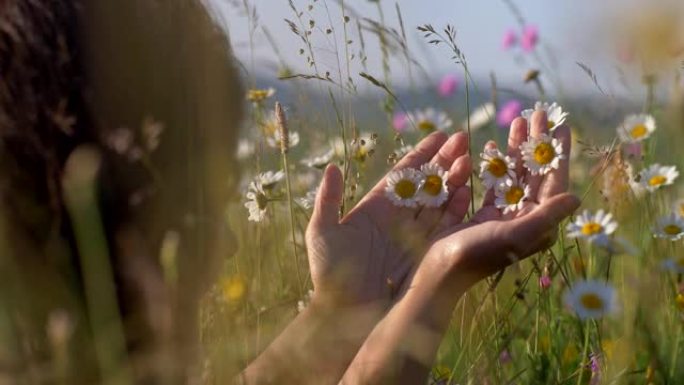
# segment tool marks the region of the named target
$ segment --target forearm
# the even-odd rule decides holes
[[[255,361],[247,367],[241,375],[242,384],[333,384],[337,383],[362,344],[383,314],[384,307],[369,304],[355,307],[333,308],[321,305],[315,300],[287,326],[287,327]]]
[[[447,277],[447,273],[443,271],[424,272],[422,278],[417,276],[414,283],[404,296],[372,331],[344,375],[342,384],[365,384],[398,383],[413,384],[424,383],[435,358],[436,353],[449,324],[454,307],[461,296],[469,286],[466,282]]]

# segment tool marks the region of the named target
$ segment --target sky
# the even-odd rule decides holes
[[[577,66],[576,62],[585,63],[611,87],[614,80],[615,57],[605,38],[614,27],[619,15],[630,11],[634,12],[658,2],[664,3],[669,0],[406,0],[379,0],[387,23],[398,28],[395,3],[401,8],[411,52],[423,65],[429,74],[437,78],[448,73],[460,73],[461,69],[451,61],[448,51],[427,44],[415,27],[429,22],[438,29],[450,24],[456,28],[458,44],[465,55],[470,69],[476,79],[488,79],[492,71],[503,84],[518,84],[527,70],[532,68],[551,73],[574,90],[587,92],[594,87],[585,73]],[[246,67],[271,74],[275,72],[275,56],[262,31],[262,26],[266,27],[273,37],[285,61],[299,73],[312,73],[305,64],[305,57],[298,53],[303,44],[290,30],[284,19],[295,19],[287,0],[247,0],[255,8],[258,15],[251,51],[248,19],[241,11],[242,0],[209,0],[216,9],[222,24],[230,34],[237,57]],[[314,31],[318,66],[335,74],[338,67],[333,43],[327,41],[323,31],[333,24],[338,43],[343,42],[341,18],[336,0],[319,0],[314,3],[309,0],[293,0],[298,9],[305,9],[310,4],[314,4],[313,17],[303,16],[306,23],[310,17],[315,19],[320,31]],[[507,29],[521,30],[520,26],[508,2],[513,2],[522,15],[526,24],[537,26],[541,44],[538,51],[545,64],[540,64],[535,57],[515,49],[505,52],[501,46],[502,36]],[[382,72],[379,49],[376,39],[365,34],[368,56],[368,72],[379,77]],[[345,1],[364,17],[379,20],[377,5],[366,0]],[[401,85],[409,81],[406,65],[397,59],[393,61],[393,83]],[[358,47],[358,37],[355,31],[349,31],[352,47]],[[352,74],[360,71],[361,67],[357,59],[351,66]],[[333,23],[328,22],[325,8],[327,4]],[[554,62],[548,59],[549,52],[556,58]]]

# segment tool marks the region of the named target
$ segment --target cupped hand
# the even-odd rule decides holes
[[[559,167],[544,175],[532,175],[522,164],[520,146],[528,137],[528,122],[522,118],[518,118],[512,123],[508,141],[507,155],[516,158],[516,175],[530,184],[530,195],[523,209],[504,215],[495,205],[494,192],[491,190],[486,193],[482,206],[469,221],[448,227],[434,236],[436,240],[426,255],[415,279],[434,279],[435,272],[453,281],[460,291],[464,291],[478,281],[510,265],[552,245],[556,238],[559,223],[577,209],[580,203],[577,197],[567,193],[569,182],[569,156],[571,148],[571,140],[569,127],[562,125],[550,134],[562,143],[564,159],[560,160]],[[546,115],[542,112],[535,112],[531,118],[529,136],[536,138],[548,133]],[[492,148],[496,146],[492,141],[485,146]]]

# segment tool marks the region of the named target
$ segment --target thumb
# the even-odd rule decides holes
[[[319,226],[331,226],[339,224],[339,212],[344,192],[343,178],[340,169],[335,165],[330,164],[325,170],[322,181],[316,196],[313,214],[311,220],[312,224]]]

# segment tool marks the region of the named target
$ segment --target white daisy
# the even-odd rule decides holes
[[[438,130],[445,131],[453,125],[453,121],[448,116],[446,112],[442,111],[438,111],[433,108],[425,108],[427,109],[414,111],[415,112],[409,114],[409,122],[413,123],[418,131],[426,134]]]
[[[655,119],[651,115],[645,114],[635,114],[627,116],[621,125],[616,129],[619,137],[623,143],[634,143],[642,141],[648,138],[654,131],[656,127]]]
[[[309,167],[313,168],[322,169],[326,167],[332,160],[335,154],[334,149],[330,149],[320,156],[316,156],[302,160],[301,163]]]
[[[420,171],[413,169],[401,169],[403,170],[391,171],[387,177],[387,184],[385,189],[386,195],[396,206],[411,207],[416,207],[417,203],[416,196],[421,188],[425,180],[424,175]]]
[[[375,150],[377,143],[377,135],[370,133],[363,133],[357,138],[352,140],[351,145],[351,153],[352,157],[358,161],[363,162],[370,156],[372,156]]]
[[[417,195],[416,196],[416,200],[421,204],[427,207],[439,207],[447,200],[449,195],[447,183],[448,176],[448,172],[437,164],[431,163],[426,163],[421,166],[421,171],[424,176],[424,182]]]
[[[672,241],[676,241],[684,237],[684,219],[675,213],[658,218],[655,226],[653,230],[655,237],[668,239]]]
[[[248,220],[256,222],[260,222],[266,219],[268,199],[263,189],[259,183],[252,182],[246,195],[247,201],[244,205],[249,210],[249,215]]]
[[[680,274],[684,274],[684,256],[679,256],[681,257],[675,257],[669,258],[662,263],[662,267],[675,273]]]
[[[639,173],[639,182],[641,186],[650,192],[653,192],[663,186],[671,185],[678,176],[679,174],[675,166],[662,166],[659,164],[653,164]]]
[[[496,110],[494,104],[490,102],[488,102],[476,108],[470,115],[469,119],[471,132],[473,132],[486,125],[496,116]],[[461,127],[467,127],[468,120],[464,120]]]
[[[585,280],[575,282],[571,288],[565,293],[564,300],[567,306],[574,310],[580,319],[584,320],[589,319],[597,319],[609,314],[617,312],[618,308],[616,291],[613,287],[602,281]]]
[[[496,186],[495,193],[496,197],[495,202],[496,207],[503,210],[503,214],[507,214],[507,213],[522,209],[525,201],[528,200],[531,192],[530,186],[523,183],[522,179],[516,180],[508,178]]]
[[[532,175],[543,175],[559,167],[560,160],[565,159],[563,152],[563,145],[561,141],[546,134],[541,134],[539,138],[530,138],[521,145],[521,149],[524,166],[529,170]]]
[[[537,101],[533,109],[527,109],[521,112],[521,116],[525,118],[529,122],[532,116],[535,111],[545,111],[547,115],[547,127],[550,131],[554,131],[556,128],[564,123],[569,113],[563,111],[562,107],[555,102],[551,104],[544,102]]]
[[[484,150],[485,151],[479,155],[482,159],[480,166],[480,177],[483,183],[487,188],[491,188],[503,182],[508,179],[515,178],[515,167],[516,159],[504,155],[501,151],[495,148],[489,148]]]
[[[566,228],[568,237],[573,238],[582,238],[586,239],[590,242],[605,247],[610,245],[610,236],[617,228],[617,223],[612,218],[612,214],[608,213],[601,209],[597,211],[593,216],[588,210],[584,210],[582,214],[576,217],[574,222],[569,223]]]
[[[270,190],[274,188],[280,181],[282,181],[285,175],[283,171],[281,170],[276,172],[272,171],[267,171],[258,175],[255,179],[256,184],[260,186],[265,190]]]
[[[255,146],[253,142],[247,139],[239,139],[236,154],[237,160],[244,160],[250,158],[255,152]]]
[[[296,198],[295,200],[300,206],[306,210],[310,210],[313,206],[315,202],[317,192],[316,188],[312,190],[308,191],[304,197]]]
[[[281,135],[280,130],[276,129],[272,135],[266,137],[266,142],[269,147],[276,149],[281,149]],[[289,139],[288,146],[291,149],[299,144],[300,138],[298,132],[294,131],[290,131],[288,134]]]
[[[673,206],[673,212],[680,216],[680,217],[684,217],[684,199],[680,199],[676,201]]]

